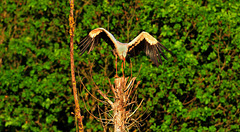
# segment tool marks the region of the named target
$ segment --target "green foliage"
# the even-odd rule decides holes
[[[240,76],[239,72],[240,66],[240,29],[239,25],[240,21],[240,2],[234,0],[230,1],[213,0],[205,1],[180,1],[176,0],[154,1],[150,0],[130,1],[121,0],[117,1],[75,1],[75,40],[77,44],[91,30],[98,27],[102,27],[110,31],[119,41],[128,42],[138,35],[142,31],[147,31],[155,37],[165,46],[172,51],[173,55],[165,52],[168,60],[163,60],[163,64],[158,67],[154,66],[148,57],[143,53],[131,60],[133,67],[127,61],[125,71],[126,77],[132,75],[136,77],[141,66],[141,69],[137,80],[141,82],[136,93],[138,101],[144,100],[143,104],[132,118],[136,118],[147,110],[143,117],[139,119],[142,131],[235,131],[240,129],[239,111],[240,107],[239,99],[240,93]],[[0,60],[0,131],[75,131],[74,117],[71,113],[74,109],[74,102],[71,88],[68,22],[69,12],[69,1],[64,2],[44,0],[15,1],[11,0],[2,0],[0,10],[1,15]],[[93,131],[103,131],[101,123],[97,121],[88,113],[86,109],[98,117],[98,106],[103,110],[108,107],[104,104],[99,103],[84,90],[80,82],[80,78],[89,91],[98,98],[104,99],[95,91],[99,88],[106,93],[110,91],[108,77],[113,82],[115,73],[114,64],[115,58],[111,51],[111,47],[101,41],[101,46],[96,47],[93,51],[80,57],[75,49],[75,59],[77,80],[80,91],[80,101],[81,113],[84,117],[84,128]],[[118,74],[121,75],[120,62],[118,62]]]

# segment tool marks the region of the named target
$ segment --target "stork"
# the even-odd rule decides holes
[[[137,55],[140,51],[144,50],[147,56],[151,57],[150,58],[156,66],[159,66],[159,61],[162,65],[162,60],[160,56],[162,55],[166,60],[168,58],[163,54],[163,49],[171,53],[168,49],[161,44],[152,36],[147,32],[142,32],[135,38],[130,42],[128,43],[122,43],[115,39],[115,38],[110,32],[103,28],[97,28],[93,30],[78,44],[78,49],[82,49],[80,51],[80,56],[86,51],[89,46],[90,46],[88,53],[93,50],[93,49],[99,42],[101,38],[105,40],[113,49],[113,52],[116,58],[116,64],[115,62],[116,69],[116,73],[115,77],[118,77],[117,72],[117,57],[118,55],[121,60],[123,60],[121,67],[122,67],[123,76],[124,76],[123,67],[123,61],[124,63],[124,68],[125,66],[125,59],[128,53],[135,55]]]

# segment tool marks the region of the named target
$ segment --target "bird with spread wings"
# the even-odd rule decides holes
[[[98,44],[99,44],[101,38],[107,42],[113,49],[113,53],[115,54],[116,58],[116,65],[115,63],[116,69],[116,73],[115,77],[118,77],[117,72],[117,57],[118,55],[121,60],[123,60],[125,66],[125,59],[128,53],[135,55],[137,55],[141,50],[145,51],[146,55],[150,57],[150,58],[156,66],[159,66],[159,61],[161,65],[162,63],[161,55],[166,59],[168,58],[163,54],[163,49],[171,53],[171,51],[170,51],[159,42],[152,36],[147,32],[142,32],[135,38],[130,42],[128,43],[122,43],[115,39],[115,37],[109,32],[106,29],[102,28],[97,28],[93,30],[78,44],[78,49],[80,49],[80,56],[90,47],[88,53],[93,50],[94,47]],[[123,75],[124,77],[123,66],[123,62],[122,64],[122,69]]]

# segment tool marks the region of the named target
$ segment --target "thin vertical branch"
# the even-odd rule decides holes
[[[74,57],[73,46],[74,30],[74,19],[73,15],[74,5],[74,0],[70,0],[70,13],[69,18],[70,32],[69,30],[70,34],[70,50],[71,66],[71,70],[72,82],[73,90],[75,105],[75,117],[77,117],[77,121],[78,129],[79,132],[83,132],[83,128],[82,117],[80,111],[79,103],[77,94],[76,85],[75,75],[74,68],[75,67],[74,64]]]

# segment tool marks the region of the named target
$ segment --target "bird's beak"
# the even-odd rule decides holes
[[[123,59],[124,63],[124,70],[125,68],[125,58]]]

